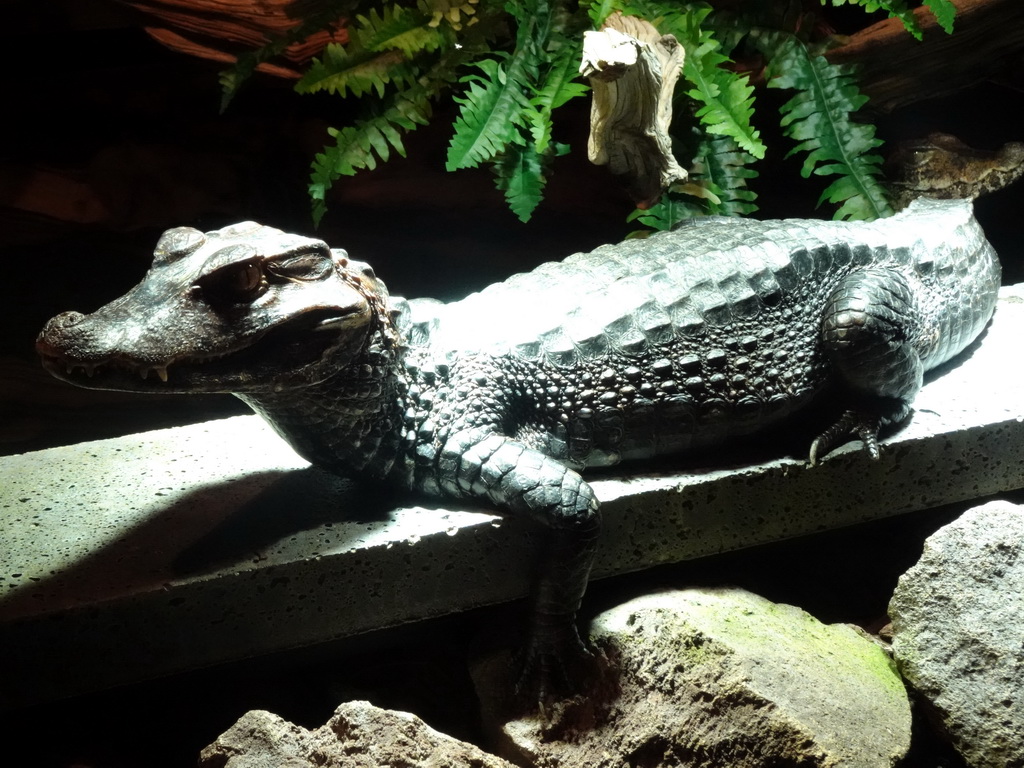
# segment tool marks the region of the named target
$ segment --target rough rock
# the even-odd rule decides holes
[[[514,768],[510,764],[471,745],[436,732],[413,714],[382,709],[363,701],[343,703],[326,724],[312,731],[293,724],[270,712],[256,710],[248,712],[214,742],[201,752],[198,768]]]
[[[501,718],[486,725],[500,745],[497,751],[517,764],[554,767],[630,768],[685,767],[842,766],[846,768],[893,766],[905,755],[910,743],[910,707],[904,686],[885,650],[862,632],[847,625],[824,625],[799,608],[776,604],[740,589],[696,589],[653,594],[627,602],[600,615],[591,625],[591,637],[609,661],[615,683],[606,694],[591,692],[536,715],[507,720],[500,717],[501,705],[492,695],[496,662],[483,662],[474,673],[487,718]]]
[[[909,684],[927,701],[931,716],[946,731],[966,762],[975,768],[1019,768],[1024,765],[1024,508],[1004,502],[993,502],[974,508],[927,539],[919,562],[901,577],[889,608],[893,626],[893,649],[899,668]]]

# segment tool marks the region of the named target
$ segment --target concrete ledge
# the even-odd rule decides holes
[[[0,707],[6,708],[231,660],[311,644],[523,596],[528,589],[533,549],[521,525],[481,511],[400,507],[306,465],[254,415],[0,458]],[[1024,487],[1024,390],[1009,362],[1019,360],[1019,340],[1024,334],[1024,284],[1003,290],[995,321],[984,339],[962,363],[929,382],[918,398],[912,423],[886,442],[880,462],[872,462],[854,445],[844,447],[815,469],[793,458],[672,474],[637,474],[593,482],[604,504],[605,528],[594,577],[603,577]]]

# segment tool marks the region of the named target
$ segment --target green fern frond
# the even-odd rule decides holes
[[[913,11],[909,8],[906,0],[821,0],[822,5],[829,4],[834,6],[855,5],[862,7],[866,12],[871,13],[882,10],[888,13],[890,17],[899,19],[906,29],[916,38],[920,40],[922,36],[922,32]]]
[[[531,103],[531,94],[536,93],[541,72],[550,73],[551,67],[545,67],[545,47],[550,43],[551,27],[551,5],[545,0],[510,0],[505,8],[515,16],[518,23],[515,48],[511,54],[503,53],[494,58],[474,62],[483,74],[472,74],[461,79],[470,86],[463,95],[453,97],[460,106],[448,152],[446,166],[449,171],[473,167],[496,158],[510,146],[527,144],[526,134],[534,131],[543,142],[545,130],[544,114],[543,102],[539,107]],[[564,85],[558,83],[557,72],[550,95],[553,100],[563,96]]]
[[[221,72],[218,79],[222,89],[221,112],[224,112],[244,82],[250,78],[260,64],[281,55],[289,45],[304,40],[313,33],[325,29],[335,27],[342,12],[340,3],[335,0],[331,0],[322,3],[302,18],[297,25],[259,48],[240,54],[234,65]]]
[[[747,185],[748,180],[759,176],[751,166],[755,161],[753,157],[740,149],[730,137],[708,136],[700,141],[689,179],[686,183],[675,185],[663,194],[656,204],[647,209],[638,209],[628,216],[627,221],[637,221],[656,230],[672,229],[685,219],[710,215],[744,216],[757,211],[756,195]],[[642,233],[632,233],[637,237]]]
[[[465,27],[471,26],[478,21],[477,12],[477,5],[480,0],[420,0],[420,4],[431,14],[430,26],[439,27],[443,22],[453,30],[460,31]]]
[[[589,86],[577,81],[581,48],[581,44],[577,42],[561,47],[554,55],[549,67],[541,76],[542,80],[532,91],[536,94],[528,101],[533,108],[526,114],[536,152],[543,153],[548,150],[551,140],[553,111],[574,98],[585,95],[590,90]]]
[[[582,44],[580,36],[568,37],[563,26],[554,24],[553,5],[546,0],[511,0],[505,7],[517,20],[516,48],[509,60],[509,73],[518,63],[518,74],[513,79],[522,83],[527,102],[518,102],[518,116],[510,119],[513,133],[493,158],[497,187],[504,192],[509,208],[524,222],[528,221],[541,201],[546,183],[545,171],[550,158],[566,154],[569,146],[552,141],[552,112],[570,100],[589,92],[589,86],[573,81],[577,78]]]
[[[400,86],[413,78],[415,72],[405,64],[418,54],[434,52],[448,42],[444,32],[429,26],[429,19],[421,10],[396,5],[384,7],[381,13],[375,7],[366,15],[357,15],[349,28],[350,38],[348,44],[331,43],[326,46],[320,58],[313,61],[295,87],[300,94],[326,91],[332,94],[361,96],[372,91],[382,96],[387,83],[394,83]],[[223,91],[223,108],[260,63],[281,54],[288,45],[307,36],[312,30],[308,20],[293,30],[260,48],[240,56],[235,66],[221,73],[220,80]]]
[[[485,59],[475,63],[483,75],[473,74],[461,79],[469,85],[464,95],[453,99],[462,106],[454,126],[455,132],[451,140],[445,165],[448,171],[478,166],[482,162],[493,159],[509,145],[521,141],[520,127],[526,127],[524,112],[529,106],[524,83],[510,74],[511,66],[507,68],[495,59]]]
[[[528,221],[543,198],[543,189],[546,183],[542,165],[543,157],[532,146],[510,145],[493,167],[496,175],[495,183],[498,189],[504,192],[507,203],[514,214],[524,223]]]
[[[434,91],[428,84],[428,78],[423,78],[416,85],[393,95],[388,106],[379,113],[341,129],[328,129],[335,141],[335,145],[325,147],[324,152],[317,155],[313,163],[309,192],[313,205],[313,221],[318,224],[326,211],[326,194],[338,177],[354,175],[358,170],[375,168],[379,160],[385,162],[390,158],[392,150],[404,158],[405,150],[401,134],[428,123],[431,115],[430,99]]]
[[[417,9],[396,5],[384,6],[382,12],[378,12],[377,8],[372,8],[368,15],[357,15],[355,33],[362,48],[369,51],[399,50],[409,59],[421,52],[434,52],[447,43],[444,32],[440,28],[430,26],[428,17]]]
[[[769,58],[769,87],[797,90],[796,94],[781,107],[781,125],[785,134],[798,143],[786,156],[807,153],[801,172],[805,179],[811,175],[840,175],[840,179],[833,182],[822,195],[818,202],[842,203],[835,218],[874,219],[892,213],[878,179],[882,158],[870,152],[883,144],[875,136],[874,125],[852,122],[851,117],[867,100],[854,83],[851,67],[830,64],[824,57],[811,54],[804,44],[791,35],[759,31],[753,37]]]
[[[709,31],[699,26],[708,12],[704,10],[688,14],[684,38],[679,39],[686,49],[682,76],[694,86],[686,94],[702,104],[696,115],[709,133],[732,137],[741,149],[758,159],[764,158],[766,149],[758,131],[750,124],[753,113],[753,90],[748,77],[724,68],[730,61],[720,50],[721,44]]]
[[[681,222],[689,218],[700,217],[707,215],[706,209],[696,202],[696,198],[686,196],[674,191],[670,190],[662,195],[656,203],[646,209],[636,209],[627,217],[627,221],[632,222],[636,221],[648,228],[657,231],[664,231],[673,229]],[[645,231],[636,231],[629,234],[630,238],[646,237],[649,233]]]
[[[929,8],[935,17],[937,22],[947,34],[952,34],[954,27],[954,21],[957,10],[951,0],[924,0],[923,4]]]
[[[406,84],[414,78],[414,69],[410,67],[402,51],[394,49],[379,52],[362,49],[358,46],[344,46],[333,43],[326,46],[321,59],[314,59],[308,70],[296,84],[295,89],[300,93],[314,93],[322,91],[343,96],[350,94],[357,97],[374,92],[381,98],[384,94],[386,85],[390,83]]]
[[[581,5],[586,5],[588,15],[594,29],[599,29],[610,14],[618,10],[622,10],[622,3],[615,0],[599,0],[595,2],[585,3],[581,2]]]
[[[922,40],[922,30],[913,10],[909,8],[906,0],[821,0],[823,5],[829,2],[836,7],[846,4],[862,6],[869,13],[882,10],[888,13],[890,17],[899,19],[909,33],[919,40]],[[947,34],[952,34],[956,9],[951,0],[923,0],[922,4],[930,9],[939,24]]]
[[[547,69],[538,85],[533,89],[536,95],[530,102],[536,107],[549,112],[563,105],[572,99],[586,94],[590,90],[588,85],[577,81],[581,51],[581,42],[572,41],[560,47],[552,57]]]
[[[756,194],[746,184],[760,174],[752,167],[755,157],[740,149],[732,138],[727,136],[712,136],[702,143],[695,162],[696,178],[707,185],[708,189],[716,196],[717,202],[711,201],[709,207],[711,214],[731,216],[744,216],[755,212],[759,207],[755,204]]]
[[[463,95],[453,97],[460,106],[448,152],[446,167],[449,171],[492,163],[497,187],[503,191],[510,208],[522,221],[527,221],[541,200],[546,181],[545,166],[551,157],[564,154],[569,148],[552,140],[552,112],[570,100],[587,92],[588,86],[573,81],[578,75],[581,41],[566,34],[563,20],[555,24],[555,5],[547,0],[509,0],[504,7],[516,21],[515,46],[511,53],[499,52],[491,58],[473,63],[481,71],[461,79],[468,86]]]
[[[253,75],[260,64],[281,54],[291,42],[287,37],[282,37],[255,50],[240,54],[233,66],[220,72],[218,79],[222,91],[221,96],[220,112],[225,112],[230,103],[237,94],[243,83]]]

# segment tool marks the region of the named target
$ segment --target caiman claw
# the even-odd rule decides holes
[[[808,461],[811,466],[816,466],[819,460],[852,437],[860,438],[871,459],[876,461],[880,459],[879,433],[882,427],[891,424],[896,424],[906,419],[910,412],[910,406],[899,401],[887,408],[858,408],[848,409],[834,424],[819,435],[811,444]]]

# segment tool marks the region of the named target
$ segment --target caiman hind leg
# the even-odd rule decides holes
[[[860,437],[873,460],[879,457],[878,434],[881,427],[902,421],[909,415],[911,403],[922,385],[924,365],[913,340],[919,337],[921,322],[910,287],[902,274],[885,268],[872,268],[856,272],[846,277],[827,302],[821,325],[821,339],[835,375],[851,402],[841,418],[812,442],[809,457],[811,465],[851,437]]]
[[[452,495],[483,498],[515,514],[524,514],[544,529],[539,569],[534,588],[531,621],[519,684],[521,694],[532,688],[541,702],[553,695],[567,693],[578,687],[591,665],[591,655],[579,637],[575,619],[586,587],[594,557],[600,528],[600,508],[590,485],[577,473],[556,460],[505,435],[473,428],[450,436],[438,460],[439,484]]]

